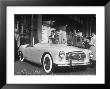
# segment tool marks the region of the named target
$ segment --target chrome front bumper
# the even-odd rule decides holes
[[[85,65],[89,65],[91,63],[89,62],[84,62],[86,63],[82,62],[72,63],[71,62],[68,64],[57,64],[57,66],[76,66]]]

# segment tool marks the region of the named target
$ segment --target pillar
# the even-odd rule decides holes
[[[41,43],[42,39],[42,15],[38,15],[37,25],[38,23],[37,28],[38,40],[39,43]]]

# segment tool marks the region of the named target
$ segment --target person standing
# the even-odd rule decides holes
[[[15,30],[15,34],[14,32],[15,38],[15,61],[17,61],[19,59],[18,50],[20,46],[20,34],[18,28],[13,29]]]
[[[17,47],[19,48],[20,44],[20,35],[19,30],[15,28],[15,39],[17,43]]]
[[[96,66],[96,36],[93,32],[92,34],[91,41],[90,40],[90,45],[91,45],[89,49],[91,50],[93,54],[93,58],[92,61],[93,67]]]
[[[92,35],[90,43],[91,45],[96,46],[96,37],[95,33],[92,33]]]
[[[61,26],[63,27],[59,27],[58,36],[59,34],[59,44],[67,44],[67,39],[66,30],[66,26]]]

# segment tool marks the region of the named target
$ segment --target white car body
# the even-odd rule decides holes
[[[28,45],[30,44],[21,45],[19,49],[19,51],[23,53],[23,58],[29,61],[34,62],[38,64],[41,64],[42,66],[42,60],[43,56],[45,53],[49,53],[51,56],[53,60],[53,63],[57,65],[58,66],[70,66],[85,65],[89,65],[90,59],[90,55],[91,51],[87,49],[77,48],[79,47],[68,46],[64,44],[56,44],[42,43],[38,43],[31,47],[31,46]],[[74,60],[69,58],[68,60],[66,56],[68,52],[69,54],[69,52],[73,53],[73,52],[78,53],[84,53],[86,55],[84,59],[82,60]],[[60,52],[64,52],[65,54],[65,56],[61,58],[59,55]]]

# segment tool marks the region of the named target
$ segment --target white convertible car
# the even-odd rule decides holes
[[[79,65],[84,66],[86,66],[90,64],[90,60],[92,57],[93,56],[90,50],[86,49],[83,49],[71,46],[68,46],[64,44],[55,44],[43,43],[39,43],[37,44],[36,44],[32,46],[28,45],[30,44],[21,45],[19,48],[18,53],[19,51],[20,60],[23,61],[25,59],[32,62],[43,65],[43,68],[46,73],[50,73],[54,71],[55,66],[81,66]]]

